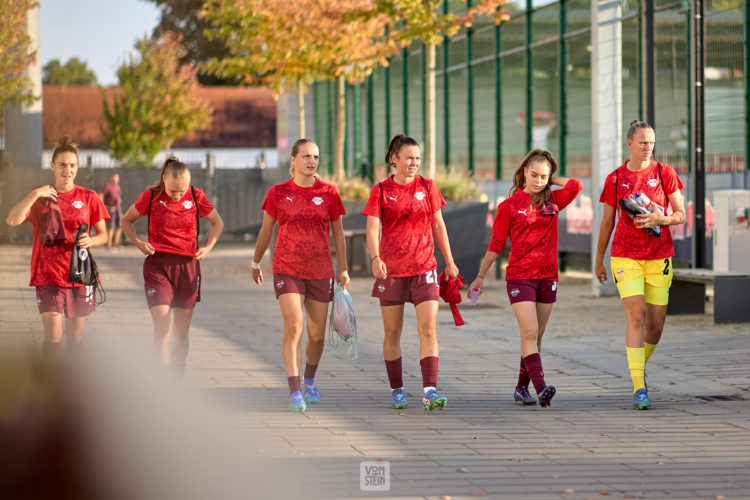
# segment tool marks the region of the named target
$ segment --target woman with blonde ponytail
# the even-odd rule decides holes
[[[28,222],[32,224],[34,232],[31,261],[31,279],[29,285],[35,287],[38,307],[44,326],[44,353],[54,355],[60,351],[63,328],[63,313],[65,317],[65,330],[68,353],[81,351],[85,318],[95,311],[93,291],[83,285],[73,284],[67,281],[72,252],[75,244],[80,248],[98,246],[107,243],[106,221],[110,217],[97,193],[74,184],[78,168],[78,148],[67,135],[59,139],[52,156],[51,168],[56,183],[41,186],[31,190],[27,196],[12,208],[6,220],[11,227]],[[86,231],[76,242],[76,236],[82,224],[88,226]],[[88,235],[93,226],[96,232],[95,236]],[[54,224],[61,216],[62,226]]]
[[[533,382],[541,407],[548,407],[556,391],[555,387],[545,383],[540,354],[542,338],[556,298],[558,281],[558,212],[571,203],[582,189],[582,183],[578,179],[555,177],[558,165],[549,151],[538,149],[529,152],[514,174],[509,197],[498,205],[490,244],[477,276],[468,289],[481,291],[486,273],[506,245],[507,238],[512,239],[508,265],[506,269],[507,293],[518,323],[521,337],[521,358],[518,382],[514,394],[514,401],[524,405],[535,405],[536,401],[528,391],[529,382]],[[551,191],[553,185],[563,188]]]
[[[146,257],[143,268],[145,294],[154,325],[153,349],[161,364],[171,367],[176,376],[181,378],[184,373],[189,346],[189,331],[195,305],[200,299],[200,263],[210,252],[218,240],[223,228],[223,222],[219,214],[201,189],[190,186],[191,176],[187,166],[175,157],[170,157],[163,163],[158,182],[144,191],[123,217],[122,230]],[[212,226],[204,247],[198,245],[199,217],[205,217]],[[139,240],[132,223],[142,216],[148,216],[147,241]],[[171,354],[168,346],[172,336],[174,340]]]

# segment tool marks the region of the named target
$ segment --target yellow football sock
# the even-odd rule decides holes
[[[644,342],[645,356],[645,362],[643,363],[647,363],[656,348],[657,344],[651,344],[647,342]]]
[[[626,347],[627,358],[628,360],[628,365],[633,383],[633,392],[645,388],[644,380],[645,358],[645,348],[640,348]]]

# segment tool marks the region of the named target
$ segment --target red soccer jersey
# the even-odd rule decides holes
[[[433,180],[418,176],[408,185],[399,185],[390,177],[372,188],[369,199],[363,211],[364,215],[381,218],[382,234],[379,249],[380,258],[386,263],[389,277],[404,277],[418,275],[437,268],[434,250],[432,223],[433,214],[442,208],[445,202],[437,186]]]
[[[505,247],[509,235],[511,240],[511,247],[508,265],[506,269],[506,280],[558,280],[558,212],[571,203],[582,189],[581,181],[571,178],[562,189],[556,189],[551,192],[551,203],[540,209],[532,207],[530,195],[520,189],[512,196],[501,203],[498,207],[488,250],[499,254]]]
[[[155,251],[187,256],[195,256],[197,245],[197,224],[196,209],[200,217],[205,217],[215,209],[201,189],[191,187],[179,201],[172,200],[164,191],[158,192],[152,189],[148,189],[141,193],[134,205],[137,211],[142,215],[149,215],[149,202],[151,206],[148,234],[148,240]],[[195,190],[195,199],[192,197]]]
[[[642,260],[663,259],[674,255],[674,248],[670,229],[666,226],[662,227],[660,236],[656,237],[635,226],[634,220],[620,209],[619,200],[637,192],[646,194],[652,201],[663,208],[668,206],[668,195],[682,189],[683,185],[675,171],[670,167],[652,160],[649,167],[639,172],[630,171],[624,164],[606,177],[600,201],[616,208],[618,217],[611,248],[611,256]]]
[[[273,272],[277,274],[287,274],[303,279],[331,279],[334,275],[330,247],[330,221],[338,220],[345,212],[340,196],[335,185],[317,179],[311,187],[299,187],[292,179],[271,187],[266,196],[262,208],[268,215],[277,219],[279,227],[273,257]]]
[[[94,191],[75,185],[72,190],[66,193],[58,193],[58,203],[60,207],[65,231],[65,240],[63,244],[48,246],[44,245],[39,242],[40,223],[42,222],[42,200],[37,200],[32,206],[25,220],[33,225],[34,237],[32,249],[30,286],[53,285],[64,287],[71,287],[75,285],[67,281],[70,265],[71,255],[78,229],[81,224],[87,224],[90,232],[91,227],[100,221],[111,218],[99,197]],[[84,286],[77,283],[75,286]]]

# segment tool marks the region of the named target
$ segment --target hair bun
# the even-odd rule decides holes
[[[76,148],[79,146],[73,142],[71,137],[67,135],[63,135],[58,139],[57,143],[57,147],[69,147]]]

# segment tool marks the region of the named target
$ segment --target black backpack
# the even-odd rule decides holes
[[[106,299],[106,294],[101,284],[97,266],[89,249],[90,248],[81,248],[76,244],[81,235],[85,234],[88,228],[87,224],[81,224],[78,229],[72,251],[67,281],[71,283],[85,285],[89,287],[86,292],[86,298],[94,297],[99,291],[99,299],[94,299],[96,305],[100,305],[104,303]]]

